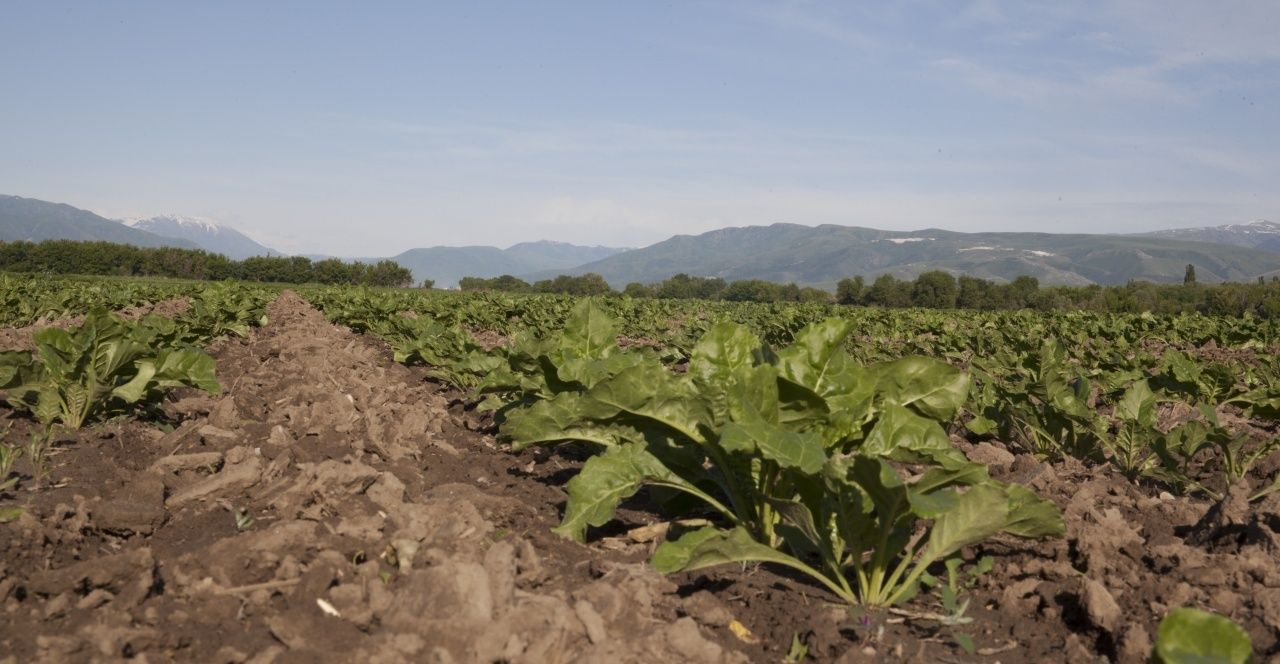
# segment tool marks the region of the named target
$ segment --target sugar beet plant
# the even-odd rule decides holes
[[[686,373],[669,371],[652,353],[620,350],[616,345],[616,323],[588,300],[573,310],[559,338],[518,340],[508,355],[507,370],[493,373],[481,388],[514,397],[501,412],[501,433],[516,447],[577,441],[600,449],[568,484],[569,500],[559,534],[582,540],[588,527],[608,523],[619,503],[646,485],[675,505],[701,504],[717,522],[661,545],[652,562],[664,573],[726,563],[751,561],[779,563],[806,574],[847,602],[878,606],[897,605],[913,596],[927,567],[999,532],[1025,537],[1060,535],[1064,529],[1058,510],[1023,487],[992,481],[984,467],[970,462],[952,446],[942,424],[951,420],[969,393],[969,376],[943,362],[917,357],[860,366],[842,348],[853,324],[832,319],[802,328],[791,344],[774,352],[741,324],[716,322],[693,348]]]
[[[129,323],[99,308],[90,313],[81,325],[70,330],[47,328],[36,333],[33,338],[36,348],[34,352],[13,351],[0,353],[0,396],[11,405],[31,412],[47,429],[55,424],[77,430],[91,419],[143,402],[157,400],[164,389],[189,385],[215,394],[219,388],[215,379],[213,358],[199,350],[156,343],[157,329],[140,323]]]

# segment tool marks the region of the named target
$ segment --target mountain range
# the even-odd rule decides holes
[[[0,241],[39,241],[57,239],[84,241],[104,241],[146,247],[173,246],[184,248],[199,248],[197,244],[188,240],[168,238],[141,229],[133,228],[84,210],[67,205],[8,195],[0,195]]]
[[[835,225],[807,226],[792,224],[719,229],[695,236],[679,235],[659,243],[574,268],[570,274],[599,273],[615,288],[630,282],[652,283],[678,272],[734,280],[750,278],[828,287],[843,276],[862,275],[869,278],[884,274],[910,279],[922,272],[939,269],[1003,282],[1026,274],[1050,285],[1121,284],[1133,279],[1160,282],[1182,281],[1187,264],[1194,264],[1200,282],[1243,281],[1280,268],[1280,253],[1244,247],[1151,236],[1028,233],[963,233],[938,229],[901,232]]]
[[[1156,231],[1143,234],[1147,236],[1230,245],[1272,251],[1280,251],[1280,223],[1264,220],[1258,220],[1245,224],[1232,224],[1212,227],[1184,228]]]
[[[504,250],[490,246],[434,247],[412,249],[389,258],[412,271],[417,282],[430,278],[439,287],[455,287],[460,279],[467,276],[489,278],[506,274],[517,275],[545,272],[554,275],[563,273],[577,266],[628,251],[627,249],[596,246],[583,246],[551,241],[518,243]]]
[[[171,239],[187,241],[207,251],[222,254],[234,260],[241,260],[253,256],[279,256],[283,254],[259,243],[233,228],[202,218],[170,214],[146,218],[132,219],[121,221],[126,226]]]
[[[1047,284],[1121,284],[1133,279],[1161,282],[1181,282],[1187,264],[1194,264],[1199,282],[1250,280],[1263,275],[1280,274],[1280,223],[1258,222],[1127,235],[1021,233],[965,233],[936,229],[905,232],[836,225],[807,226],[795,224],[725,228],[696,235],[679,235],[641,249],[591,247],[548,241],[520,243],[505,249],[487,246],[413,248],[390,258],[413,272],[416,281],[431,279],[440,287],[454,287],[463,276],[492,277],[509,274],[533,281],[561,274],[599,273],[618,289],[629,282],[654,283],[678,273],[734,279],[760,279],[830,288],[842,277],[860,275],[870,279],[885,273],[904,279],[935,268],[1004,282],[1028,274]],[[72,206],[12,196],[0,196],[0,241],[60,239],[100,240],[146,246],[199,248],[237,258],[280,254],[225,225],[202,219],[172,215],[118,222]]]

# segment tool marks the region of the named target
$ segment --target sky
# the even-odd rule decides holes
[[[1280,1],[1141,0],[1126,2],[935,1],[873,2],[636,1],[528,2],[15,2],[0,3],[0,192],[66,203],[115,218],[175,213],[217,219],[283,252],[379,257],[430,245],[505,245],[539,239],[634,247],[727,226],[830,223],[900,230],[1130,232],[1280,218]]]

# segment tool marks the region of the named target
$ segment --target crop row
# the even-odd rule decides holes
[[[689,364],[700,340],[724,322],[734,322],[772,348],[794,343],[800,331],[834,317],[849,324],[839,343],[852,360],[867,366],[914,355],[936,359],[968,373],[974,386],[954,418],[943,425],[975,441],[992,438],[1047,459],[1071,457],[1113,464],[1134,481],[1159,482],[1178,494],[1196,490],[1217,497],[1248,474],[1254,463],[1280,446],[1270,430],[1280,413],[1280,365],[1274,352],[1276,325],[1270,321],[1185,315],[1157,317],[1080,313],[895,311],[802,304],[768,305],[601,298],[593,306],[616,321],[616,335],[624,344],[651,348],[668,367]],[[307,294],[337,322],[377,333],[397,349],[397,359],[430,364],[441,378],[472,388],[508,350],[485,351],[467,331],[483,330],[516,340],[553,338],[570,323],[575,300],[552,296],[513,296],[498,294],[453,294],[331,289]],[[1257,498],[1275,486],[1258,487]]]
[[[49,439],[59,429],[75,430],[94,420],[157,406],[166,390],[185,385],[218,394],[214,360],[201,349],[215,339],[229,335],[246,336],[250,327],[264,323],[264,305],[273,295],[268,291],[218,283],[191,294],[187,310],[174,318],[151,314],[129,322],[100,305],[90,309],[80,324],[65,329],[50,326],[33,334],[33,350],[0,350],[0,398],[13,408],[30,413],[39,425],[25,445],[0,440],[0,490],[12,487],[17,479],[9,477],[14,463],[25,453],[37,475],[43,474]],[[65,300],[96,291],[91,285],[88,290],[71,287]]]
[[[1216,497],[1245,481],[1254,500],[1277,488],[1274,478],[1256,478],[1253,465],[1278,447],[1272,432],[1280,404],[1275,323],[1248,318],[883,310],[808,304],[771,305],[331,288],[313,288],[303,294],[335,321],[384,338],[400,362],[426,364],[437,378],[469,391],[495,414],[500,437],[517,449],[538,445],[583,445],[593,453],[568,485],[569,499],[559,533],[578,540],[611,520],[619,503],[643,489],[676,524],[652,562],[667,573],[749,560],[787,566],[855,606],[896,607],[921,592],[937,592],[955,625],[967,620],[955,592],[960,550],[999,533],[1030,538],[1060,536],[1064,525],[1056,507],[1020,485],[997,482],[953,445],[954,438],[992,439],[1050,460],[1069,456],[1113,466],[1134,482]],[[34,351],[0,353],[0,397],[42,424],[29,447],[0,446],[0,482],[22,449],[37,466],[50,431],[154,405],[167,388],[182,385],[217,391],[212,360],[199,349],[212,339],[258,325],[271,291],[239,285],[48,283],[0,277],[0,295],[20,310],[9,324],[90,311],[81,326],[37,332]],[[1240,649],[1241,632],[1227,621],[1187,609],[1171,612],[1157,639],[1167,662],[1178,647]],[[168,297],[188,297],[189,310],[173,319],[150,315],[129,323],[105,310]]]

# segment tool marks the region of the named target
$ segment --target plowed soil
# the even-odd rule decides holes
[[[1250,505],[1239,492],[1218,505],[1135,487],[1103,468],[1041,463],[990,444],[961,447],[1003,479],[1025,482],[1064,508],[1067,538],[1047,543],[1000,539],[966,553],[971,559],[993,554],[997,565],[970,588],[969,625],[943,627],[936,598],[924,595],[899,612],[854,615],[819,588],[766,567],[728,568],[662,578],[643,563],[663,534],[662,516],[648,511],[642,495],[584,547],[552,535],[565,499],[563,484],[580,459],[572,449],[511,454],[494,441],[490,424],[462,397],[424,379],[424,371],[396,365],[381,343],[332,325],[296,295],[286,293],[268,309],[269,323],[246,338],[214,345],[222,395],[179,394],[165,406],[167,421],[114,420],[59,439],[49,476],[0,497],[0,507],[25,506],[23,516],[0,527],[0,662],[177,661],[224,662],[527,662],[782,661],[796,639],[816,661],[1146,661],[1155,627],[1167,608],[1191,604],[1229,615],[1249,631],[1263,659],[1280,651],[1280,496]],[[0,429],[20,440],[31,427],[24,415],[0,410]],[[969,636],[973,653],[959,646]]]

